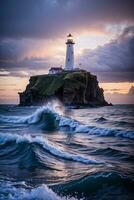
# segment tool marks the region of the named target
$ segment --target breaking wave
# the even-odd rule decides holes
[[[5,182],[0,181],[0,199],[3,200],[36,200],[36,199],[41,200],[73,200],[96,199],[114,199],[111,196],[115,198],[117,195],[117,187],[120,187],[120,190],[118,190],[118,194],[121,199],[134,199],[130,197],[133,197],[133,192],[134,180],[133,180],[129,178],[113,172],[103,172],[103,171],[99,173],[94,173],[89,176],[83,177],[79,179],[76,179],[67,183],[56,186],[50,188],[45,184],[41,184],[40,186],[32,187],[27,185],[24,181],[22,182],[16,182],[14,183],[9,181]],[[125,192],[126,190],[126,186],[129,189],[129,198]],[[103,191],[100,196],[100,190]],[[83,195],[83,191],[84,193],[84,198]]]
[[[75,198],[63,197],[61,197],[51,190],[48,186],[44,184],[38,187],[31,189],[27,189],[25,184],[22,184],[23,187],[15,187],[12,185],[8,183],[5,184],[1,183],[0,190],[0,199],[3,200],[34,200],[38,199],[39,200],[75,200]]]
[[[0,122],[10,123],[14,123],[23,124],[23,123],[30,124],[41,124],[44,128],[46,130],[50,130],[61,129],[63,128],[76,133],[87,133],[92,135],[105,136],[115,136],[127,138],[132,139],[134,139],[134,133],[133,131],[116,129],[104,128],[99,128],[95,126],[89,126],[81,123],[76,120],[73,119],[60,114],[53,109],[52,107],[48,106],[43,106],[36,110],[36,112],[29,116],[6,116],[0,115]],[[99,121],[106,121],[106,119],[104,118],[100,118]]]
[[[45,138],[42,136],[37,136],[33,137],[29,135],[25,135],[11,134],[1,134],[0,137],[0,144],[2,145],[6,145],[6,143],[15,142],[17,144],[23,143],[30,144],[37,144],[41,146],[44,150],[48,152],[52,155],[57,157],[60,158],[72,161],[80,162],[86,164],[102,164],[103,162],[98,161],[91,158],[87,158],[87,157],[74,154],[68,152],[62,151],[58,145],[51,143]],[[4,156],[3,154],[2,156]],[[14,147],[14,144],[13,145]],[[6,153],[7,155],[7,152]]]
[[[41,184],[40,186],[32,187],[27,185],[24,181],[20,182],[12,182],[8,181],[4,182],[0,181],[0,199],[3,200],[36,200],[36,199],[41,200],[73,200],[96,199],[114,199],[112,198],[111,197],[111,193],[114,198],[117,196],[117,187],[120,187],[120,190],[118,190],[118,194],[121,199],[132,199],[133,195],[133,191],[134,181],[131,179],[116,173],[112,172],[99,172],[101,173],[96,173],[89,176],[83,177],[79,179],[74,180],[67,183],[56,186],[50,188],[45,184]],[[126,186],[129,190],[129,198],[125,192],[126,190]],[[100,196],[100,190],[103,191]],[[84,191],[84,196],[83,194]],[[74,196],[76,197],[71,197]]]

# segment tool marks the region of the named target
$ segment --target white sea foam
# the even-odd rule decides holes
[[[47,139],[42,136],[39,136],[33,137],[30,135],[25,135],[11,134],[7,133],[9,134],[1,134],[0,137],[0,144],[3,144],[7,142],[14,141],[17,143],[25,142],[32,143],[39,143],[37,144],[44,146],[42,147],[53,155],[57,157],[63,158],[64,159],[71,160],[79,162],[86,164],[102,164],[102,162],[94,160],[95,159],[85,157],[83,156],[77,155],[67,152],[62,151],[58,146],[54,144],[49,142]]]
[[[44,184],[36,188],[31,189],[27,189],[18,187],[17,188],[13,186],[8,183],[9,184],[2,184],[0,190],[1,190],[0,199],[3,200],[35,200],[75,200],[75,198],[71,197],[73,198],[65,197],[61,197],[51,190],[48,186]]]

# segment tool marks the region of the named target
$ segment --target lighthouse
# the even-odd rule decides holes
[[[66,53],[66,57],[65,68],[64,69],[69,71],[70,69],[70,71],[74,69],[74,44],[75,44],[73,40],[73,38],[71,34],[70,33],[67,37],[67,39],[66,46],[67,44]]]

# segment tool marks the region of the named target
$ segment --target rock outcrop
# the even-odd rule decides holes
[[[39,105],[43,103],[53,97],[57,97],[60,100],[66,105],[79,105],[100,106],[104,106],[109,104],[105,101],[103,93],[103,89],[99,87],[97,79],[97,77],[95,76],[86,71],[82,70],[80,71],[73,71],[65,72],[65,71],[59,74],[49,75],[51,74],[44,75],[32,76],[30,79],[25,91],[23,93],[19,93],[20,97],[20,105],[23,106],[35,105]]]

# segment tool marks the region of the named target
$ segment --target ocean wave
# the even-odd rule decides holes
[[[40,107],[40,108],[36,110],[36,112],[31,115],[26,117],[22,116],[4,116],[0,115],[0,122],[17,123],[37,124],[41,124],[44,128],[46,130],[52,130],[65,128],[70,131],[72,131],[76,133],[87,133],[92,135],[105,136],[114,136],[127,138],[132,139],[134,139],[134,132],[132,131],[123,130],[106,128],[100,128],[93,126],[89,126],[81,123],[76,120],[65,116],[60,114],[57,112],[51,107],[47,105],[47,106]]]
[[[117,129],[103,128],[99,128],[94,126],[90,127],[82,125],[80,125],[76,127],[75,132],[79,133],[84,132],[82,133],[87,133],[91,135],[104,136],[113,136],[126,138],[130,139],[134,139],[134,131],[121,130]]]
[[[111,199],[111,194],[113,194],[114,198],[117,197],[117,188],[119,192],[118,195],[120,198],[121,199],[131,199],[128,197],[132,196],[131,197],[133,196],[133,192],[134,180],[121,174],[114,172],[96,172],[98,173],[94,173],[81,178],[77,180],[70,181],[70,182],[66,184],[62,184],[62,187],[59,188],[63,195],[65,190],[67,195],[69,194],[73,196],[76,192],[77,190],[77,197],[81,198],[83,195],[84,193],[85,200],[87,196],[88,198],[86,199]],[[102,198],[100,195],[100,193],[105,194]],[[126,193],[126,185],[127,187],[128,192],[129,190],[129,193]]]
[[[114,199],[118,195],[122,199],[132,199],[133,195],[134,180],[118,173],[112,172],[107,172],[99,171],[101,172],[93,173],[84,177],[67,182],[63,184],[50,186],[52,187],[51,188],[44,184],[34,187],[27,185],[24,181],[20,182],[2,181],[0,183],[0,199],[3,200],[37,200],[73,200],[98,199]]]
[[[51,107],[47,106],[45,106],[38,108],[32,115],[26,116],[10,116],[0,115],[0,122],[15,123],[20,123],[20,124],[24,123],[31,124],[35,124],[43,120],[43,116],[47,115],[48,114],[53,115],[53,117],[56,117],[56,112],[54,112],[54,111]]]
[[[21,187],[15,187],[12,185],[8,183],[1,183],[0,190],[0,199],[3,200],[35,200],[75,200],[75,198],[71,197],[73,198],[65,197],[61,197],[58,195],[51,189],[46,185],[44,184],[38,187],[32,189],[28,189]]]
[[[74,154],[60,150],[60,148],[56,145],[52,143],[49,142],[45,137],[41,136],[37,136],[33,137],[31,135],[27,135],[9,134],[0,134],[0,144],[3,145],[8,142],[12,142],[14,141],[16,143],[25,143],[23,142],[30,143],[35,143],[40,145],[51,154],[54,156],[64,159],[73,161],[80,162],[86,164],[102,164],[103,162],[95,160],[91,158],[89,158],[82,156]]]

